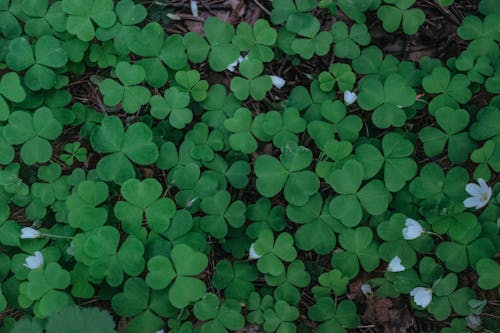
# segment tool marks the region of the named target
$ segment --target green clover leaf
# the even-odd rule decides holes
[[[208,293],[203,296],[203,298],[194,305],[193,310],[194,314],[199,320],[203,320],[204,322],[200,329],[213,332],[228,332],[228,330],[235,331],[244,327],[245,320],[241,312],[241,307],[238,301],[231,299],[226,299],[223,304],[219,304],[219,299],[214,293]]]
[[[131,125],[126,132],[120,119],[115,116],[109,116],[104,118],[101,124],[92,133],[90,140],[92,146],[97,152],[110,154],[100,160],[97,165],[97,171],[101,179],[108,181],[113,181],[120,184],[126,180],[134,177],[135,173],[131,160],[140,165],[146,165],[154,163],[158,158],[159,153],[157,147],[152,141],[152,133],[150,128],[143,123],[136,123]]]
[[[67,31],[71,34],[76,35],[81,41],[91,41],[95,36],[95,32],[94,23],[103,28],[110,28],[116,22],[116,16],[114,10],[114,4],[112,0],[93,0],[89,1],[83,0],[62,0],[62,9],[68,16],[66,24]]]
[[[9,107],[5,99],[6,99],[15,103],[20,103],[26,98],[26,94],[24,89],[22,85],[18,74],[14,72],[10,72],[3,75],[0,80],[0,121],[6,121],[9,117]]]
[[[193,117],[192,111],[188,107],[190,103],[189,94],[174,87],[165,90],[164,97],[157,95],[153,96],[150,101],[151,111],[152,116],[157,119],[164,119],[168,116],[169,123],[175,128],[179,129],[183,128],[192,121]]]
[[[248,51],[248,55],[250,59],[256,59],[266,63],[274,59],[274,53],[271,47],[275,45],[277,38],[277,34],[276,30],[269,26],[269,22],[263,19],[257,19],[252,28],[248,23],[244,22],[239,23],[236,30],[236,34],[233,38],[232,42],[239,47],[240,51]]]
[[[318,78],[320,85],[320,89],[325,92],[328,92],[334,89],[335,84],[337,84],[340,91],[351,90],[353,89],[356,78],[354,73],[353,73],[350,65],[341,63],[335,63],[329,66],[328,72],[324,71],[319,74]]]
[[[360,46],[368,46],[371,40],[371,37],[365,24],[356,23],[349,29],[344,22],[340,21],[332,25],[331,32],[333,39],[334,44],[335,42],[334,52],[337,57],[341,58],[356,59],[360,54]]]
[[[228,227],[227,224],[235,228],[241,227],[245,221],[245,213],[246,209],[245,205],[242,201],[238,200],[231,203],[231,196],[229,192],[225,191],[219,191],[212,196],[208,196],[201,201],[201,208],[207,215],[200,219],[200,225],[201,229],[216,238],[220,238],[225,237],[228,231]]]
[[[235,111],[233,116],[229,118],[224,121],[224,127],[231,133],[228,138],[229,146],[236,151],[240,151],[246,154],[249,154],[253,152],[257,149],[257,142],[251,133],[252,129],[252,122],[253,118],[251,113],[249,109],[245,108],[240,108]]]
[[[137,232],[140,228],[145,214],[148,224],[152,231],[159,233],[166,231],[175,212],[175,205],[173,201],[168,198],[160,198],[163,191],[161,184],[155,179],[149,178],[142,181],[135,179],[129,179],[122,184],[121,191],[123,197],[127,201],[120,201],[115,204],[114,210],[116,217],[120,220],[125,231],[130,234]]]
[[[441,107],[435,111],[436,122],[444,131],[428,126],[420,130],[419,135],[420,140],[423,142],[426,155],[432,157],[439,155],[444,149],[448,142],[447,150],[450,161],[456,164],[464,163],[475,146],[474,142],[471,139],[468,132],[460,132],[468,126],[470,117],[468,111],[461,109],[453,109],[449,107]]]
[[[249,264],[243,261],[236,261],[232,263],[226,259],[219,261],[215,267],[215,272],[211,282],[216,290],[224,290],[224,297],[239,300],[246,300],[254,289],[253,281],[257,280],[258,276],[258,272],[255,266]]]
[[[355,303],[349,300],[342,301],[338,304],[335,304],[333,300],[329,297],[321,297],[308,311],[308,316],[313,320],[321,323],[317,329],[318,333],[336,332],[343,333],[347,332],[346,328],[355,328],[360,325],[360,320],[357,314]]]
[[[416,0],[400,0],[396,1],[385,1],[392,5],[384,5],[379,8],[376,15],[382,20],[384,29],[388,32],[395,32],[401,24],[404,34],[411,35],[416,33],[421,25],[425,22],[425,14],[420,8],[409,8],[414,4]]]
[[[261,231],[258,238],[255,243],[255,251],[260,257],[257,262],[257,267],[260,272],[277,276],[282,274],[286,271],[282,261],[291,262],[296,258],[297,253],[293,245],[293,239],[291,235],[287,233],[280,233],[276,240],[274,238],[273,233],[270,229],[266,229]]]
[[[260,76],[264,68],[262,62],[256,59],[247,59],[240,63],[239,69],[243,77],[234,77],[231,81],[230,87],[235,97],[242,101],[246,100],[250,95],[255,101],[260,101],[264,99],[267,92],[271,90],[272,86],[272,82],[270,77],[266,75]]]
[[[235,33],[233,26],[227,23],[226,23],[215,17],[209,17],[204,23],[204,29],[205,35],[210,45],[210,52],[208,56],[208,62],[211,68],[216,72],[220,72],[226,69],[228,65],[235,61],[239,55],[239,49],[237,45],[231,43]]]
[[[115,68],[117,76],[122,84],[108,78],[102,81],[99,87],[104,97],[104,103],[109,106],[116,106],[121,102],[123,110],[128,113],[136,113],[141,107],[149,102],[151,95],[150,91],[146,88],[138,85],[143,82],[146,74],[143,67],[139,65],[131,65],[126,62],[119,62]]]
[[[52,147],[48,140],[55,140],[62,133],[62,126],[53,116],[52,111],[46,107],[41,107],[33,113],[29,113],[24,111],[15,111],[10,115],[8,124],[3,129],[3,135],[7,142],[14,145],[18,145],[22,144],[21,149],[21,157],[24,163],[31,165],[38,163],[45,163],[52,157]]]
[[[360,90],[358,98],[358,105],[364,110],[370,111],[374,110],[372,117],[372,122],[379,128],[385,129],[391,126],[399,127],[403,126],[406,121],[406,114],[402,108],[408,107],[414,104],[416,99],[416,93],[406,82],[400,75],[392,74],[385,80],[384,84],[379,80],[372,78],[368,78],[360,83]]]

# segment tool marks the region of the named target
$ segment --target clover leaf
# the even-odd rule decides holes
[[[497,15],[488,13],[482,22],[479,17],[471,15],[468,16],[463,19],[457,31],[458,36],[464,40],[472,40],[467,50],[473,53],[474,56],[486,55],[492,57],[498,57],[499,51],[498,43],[499,39],[497,29],[499,20]]]
[[[321,323],[317,329],[318,333],[336,332],[343,333],[348,331],[345,329],[354,328],[360,325],[360,320],[357,314],[355,303],[349,300],[344,300],[337,304],[329,297],[323,297],[318,299],[316,303],[308,309],[308,315],[310,319]]]
[[[67,31],[71,34],[76,35],[81,41],[91,41],[95,36],[95,30],[94,23],[103,28],[110,28],[116,22],[116,16],[114,10],[114,2],[111,0],[93,0],[89,1],[83,0],[62,0],[62,9],[68,16],[66,23]]]
[[[111,300],[111,304],[113,309],[118,315],[126,317],[134,317],[127,323],[126,330],[131,332],[145,330],[153,332],[161,329],[165,325],[163,321],[159,316],[164,317],[168,316],[170,307],[166,307],[165,302],[167,305],[166,293],[150,289],[143,279],[139,278],[129,278],[126,282],[121,293],[115,294]]]
[[[70,296],[63,291],[70,285],[70,276],[69,272],[63,269],[59,264],[53,262],[48,264],[45,268],[31,270],[28,276],[28,281],[20,284],[20,294],[25,298],[25,302],[36,302],[35,308],[35,315],[39,318],[46,318],[52,314],[62,310],[65,306],[70,304]]]
[[[361,51],[361,55],[352,61],[352,67],[357,74],[367,74],[367,77],[375,77],[381,80],[383,80],[392,74],[398,72],[399,60],[389,54],[384,57],[384,53],[376,45],[371,45],[366,47]]]
[[[257,238],[260,232],[265,229],[270,229],[274,231],[282,231],[285,226],[285,221],[284,217],[285,213],[285,209],[280,206],[272,206],[270,200],[266,198],[261,198],[254,204],[248,205],[246,213],[246,218],[252,221],[245,231],[247,235],[252,238]]]
[[[494,73],[494,69],[491,65],[491,59],[487,56],[482,56],[476,57],[469,51],[465,51],[460,54],[456,61],[455,65],[458,70],[467,72],[467,76],[471,82],[481,83],[480,84],[484,83],[485,79],[484,77],[492,76]]]
[[[416,0],[402,0],[394,1],[384,1],[391,5],[384,5],[380,7],[377,12],[377,16],[382,20],[384,29],[388,32],[395,32],[401,24],[402,29],[405,34],[411,35],[416,33],[421,25],[425,22],[425,14],[420,8],[409,8],[414,4]]]
[[[308,37],[302,38],[297,38],[292,41],[291,45],[291,49],[305,59],[311,59],[315,54],[319,56],[324,56],[329,52],[332,41],[332,37],[330,33],[325,31],[319,32],[319,25],[316,27],[318,31],[311,30]]]
[[[10,42],[8,50],[5,56],[5,62],[8,67],[16,71],[20,71],[27,70],[24,76],[24,82],[28,88],[35,91],[43,89],[47,90],[53,88],[57,83],[56,74],[53,69],[62,67],[67,63],[68,59],[66,51],[59,40],[49,35],[45,35],[36,40],[34,47],[34,51],[27,38],[23,37],[19,37],[14,39]],[[16,89],[14,85],[11,89]]]
[[[406,182],[410,181],[417,173],[417,163],[409,156],[413,154],[414,148],[412,143],[396,133],[387,133],[382,140],[382,146],[385,160],[384,165],[384,181],[388,190],[392,192],[396,192],[400,190],[405,186]]]
[[[62,126],[53,116],[52,111],[46,107],[41,107],[33,113],[29,113],[24,111],[15,111],[10,115],[8,123],[3,129],[3,135],[7,142],[14,145],[22,145],[20,153],[23,161],[28,165],[32,165],[36,163],[45,163],[52,157],[52,147],[48,140],[56,140],[62,132]]]
[[[324,297],[329,297],[332,292],[336,295],[342,295],[346,293],[349,280],[348,278],[343,276],[339,270],[334,269],[328,272],[321,274],[318,279],[320,285],[312,287],[312,291],[316,299]]]
[[[208,56],[208,62],[211,68],[216,72],[220,72],[226,69],[228,65],[235,61],[239,55],[239,50],[238,46],[231,43],[235,33],[233,26],[227,23],[226,23],[215,17],[209,17],[204,23],[204,29],[205,35],[210,45],[210,52]]]
[[[22,32],[21,26],[15,15],[11,11],[9,7],[9,1],[3,1],[0,7],[0,22],[3,22],[0,26],[0,33],[8,39],[12,39],[20,36]]]
[[[287,102],[287,106],[291,106],[297,108],[299,112],[305,110],[303,118],[309,122],[313,120],[317,120],[321,118],[320,113],[320,109],[324,101],[333,99],[333,94],[324,92],[320,88],[320,82],[316,80],[311,83],[309,90],[303,86],[298,86],[292,89],[290,96]]]
[[[296,332],[296,327],[293,322],[299,317],[299,312],[296,307],[291,306],[284,301],[277,301],[274,306],[274,307],[266,309],[264,312],[264,322],[263,327],[266,332]]]
[[[324,205],[322,196],[318,193],[310,197],[309,201],[301,206],[288,205],[286,211],[288,218],[294,222],[301,225],[294,235],[295,243],[299,249],[306,251],[314,250],[317,254],[325,254],[332,251],[336,244],[335,228],[336,222],[329,212],[328,205]]]
[[[406,114],[403,108],[408,107],[414,104],[416,99],[416,93],[406,82],[400,75],[395,74],[391,74],[383,83],[379,80],[374,78],[368,78],[360,82],[358,101],[358,105],[364,110],[370,111],[374,110],[372,117],[372,122],[379,128],[383,129],[392,126],[399,127],[403,126],[406,121]]]
[[[500,283],[498,279],[500,272],[500,265],[491,259],[487,258],[484,258],[477,262],[476,268],[479,275],[478,283],[481,289],[489,290],[497,287]]]
[[[181,309],[201,298],[206,293],[206,286],[202,281],[194,277],[202,272],[206,267],[208,263],[208,259],[206,255],[193,249],[185,244],[178,244],[171,250],[170,259],[166,257],[158,256],[151,258],[148,263],[148,268],[149,272],[146,278],[146,283],[152,288],[160,290],[168,286],[168,299],[174,307]]]
[[[345,141],[353,142],[357,140],[359,136],[359,133],[363,125],[361,118],[356,115],[347,115],[347,110],[345,104],[337,100],[335,101],[326,101],[321,104],[320,112],[321,118],[317,120],[310,121],[307,127],[307,130],[309,134],[314,140],[316,144],[320,149],[324,149],[325,144],[333,137],[337,137]]]
[[[500,143],[500,139],[496,138],[498,139],[486,141],[482,147],[477,149],[472,152],[470,157],[473,162],[479,164],[474,172],[474,179],[482,178],[486,180],[490,179],[491,175],[490,167],[495,172],[500,171],[500,157],[499,153]]]
[[[264,68],[262,62],[256,59],[243,60],[239,66],[240,72],[244,77],[234,77],[231,81],[230,87],[235,97],[242,101],[246,100],[250,95],[255,101],[260,101],[264,99],[267,92],[271,90],[272,86],[272,82],[270,77],[266,75],[260,75]]]
[[[3,130],[4,126],[0,127],[0,164],[7,165],[8,165],[13,161],[15,153],[13,146],[9,143],[7,141],[4,137],[3,134]]]
[[[274,306],[274,301],[272,295],[265,295],[262,297],[258,292],[251,292],[247,300],[246,305],[249,311],[246,317],[248,322],[261,325],[264,321],[264,312],[268,309],[272,309]]]
[[[289,304],[294,305],[298,304],[300,300],[300,293],[298,288],[305,288],[310,284],[311,278],[309,273],[305,269],[303,262],[298,260],[291,262],[286,271],[278,276],[266,275],[265,277],[267,285],[273,286],[277,286],[274,293],[275,299],[279,301],[281,300],[285,301]]]
[[[280,233],[275,241],[272,230],[266,229],[261,231],[258,238],[255,243],[255,251],[260,257],[257,262],[257,268],[263,273],[277,276],[285,272],[285,268],[282,261],[291,262],[296,258],[297,253],[293,245],[293,239],[291,235],[287,233]]]
[[[331,259],[332,266],[341,271],[344,276],[350,279],[354,278],[359,273],[359,263],[365,271],[370,272],[377,268],[379,264],[379,257],[376,245],[373,240],[373,234],[370,228],[366,227],[359,227],[355,229],[348,229],[341,233],[339,237],[340,244],[345,251],[335,253]]]
[[[371,42],[371,37],[365,24],[356,23],[351,26],[350,30],[344,22],[340,21],[332,25],[331,32],[333,39],[334,44],[335,42],[334,52],[337,57],[341,58],[356,59],[360,54],[360,46],[366,46]]]
[[[212,130],[209,134],[209,128],[205,123],[199,122],[186,134],[185,138],[195,144],[195,146],[191,151],[191,156],[193,159],[202,161],[206,163],[212,161],[215,157],[214,150],[218,151],[224,148],[224,134],[220,131],[216,129]]]
[[[326,71],[321,72],[318,78],[320,85],[320,89],[325,92],[328,92],[334,89],[335,84],[337,84],[339,90],[343,92],[343,91],[347,90],[351,91],[353,89],[356,78],[354,73],[353,73],[350,65],[341,63],[334,63],[329,66],[328,72]]]
[[[224,297],[239,300],[245,300],[249,297],[250,293],[254,291],[253,281],[257,280],[258,276],[258,272],[255,266],[249,264],[243,261],[236,261],[232,263],[226,259],[219,261],[215,267],[215,272],[212,280],[212,284],[216,290],[220,290],[224,289]]]
[[[120,220],[125,231],[130,234],[137,232],[140,228],[142,223],[144,213],[150,229],[155,232],[161,233],[167,230],[171,219],[175,212],[175,205],[173,201],[168,198],[160,198],[163,191],[161,184],[157,180],[150,178],[141,181],[132,178],[124,182],[121,187],[121,192],[123,197],[127,201],[118,201],[115,205],[114,210],[116,217]]]
[[[152,133],[150,128],[143,123],[136,123],[131,125],[126,132],[120,119],[115,116],[106,116],[101,123],[92,133],[90,140],[92,146],[97,152],[110,154],[103,157],[97,164],[97,171],[101,179],[108,181],[113,181],[119,184],[130,178],[134,178],[135,172],[131,161],[141,165],[146,165],[154,163],[157,159],[159,154],[157,146],[152,141]]]
[[[317,8],[317,2],[312,0],[272,0],[273,9],[271,15],[271,20],[273,24],[281,24],[286,22],[286,29],[291,32],[296,33],[304,37],[313,38],[319,30],[320,23],[318,19],[309,12]]]
[[[277,38],[277,34],[276,30],[269,26],[269,22],[263,19],[258,19],[252,27],[248,23],[244,22],[239,23],[236,30],[236,34],[233,38],[232,42],[239,47],[240,51],[248,51],[249,58],[259,60],[263,62],[268,62],[274,59],[274,53],[271,47],[275,45]]]
[[[149,90],[139,85],[141,83],[145,80],[145,76],[146,74],[142,66],[136,65],[132,65],[126,62],[119,62],[116,66],[115,70],[118,78],[122,84],[108,78],[102,81],[99,87],[104,97],[104,103],[109,106],[117,106],[120,102],[124,111],[128,113],[134,113],[138,111],[142,105],[148,104],[151,94]]]
[[[281,112],[272,110],[265,113],[261,113],[255,118],[252,131],[257,138],[262,141],[269,141],[272,139],[274,145],[279,148],[283,148],[289,143],[298,143],[298,139],[297,135],[304,131],[307,123],[300,115],[297,109],[293,107],[287,107]]]
[[[69,166],[73,165],[75,157],[79,162],[83,162],[88,159],[87,158],[87,149],[81,146],[80,142],[75,142],[73,143],[65,144],[64,149],[67,154],[65,153],[60,155],[60,158],[62,162]]]
[[[354,160],[350,160],[345,163],[341,169],[334,170],[329,176],[327,181],[339,195],[333,198],[329,205],[330,213],[341,221],[345,226],[350,227],[356,226],[361,221],[363,214],[363,207],[369,214],[378,215],[382,213],[387,209],[390,200],[390,196],[389,192],[382,181],[378,180],[372,180],[360,189],[363,179],[363,166],[358,162]]]
[[[175,87],[172,88],[166,89],[163,97],[159,95],[155,95],[150,99],[151,113],[152,116],[157,119],[164,119],[168,116],[169,123],[175,128],[180,129],[184,128],[189,123],[192,121],[193,117],[192,111],[188,107],[190,103],[189,93],[181,91]]]
[[[61,177],[62,169],[58,164],[53,163],[47,166],[41,166],[38,170],[38,178],[45,182],[37,182],[32,184],[32,193],[34,197],[38,198],[46,205],[52,204],[57,200],[66,200],[69,195],[69,185],[68,185],[65,177]]]
[[[256,186],[259,193],[266,197],[273,197],[283,189],[285,198],[289,203],[300,206],[306,203],[309,199],[319,188],[319,180],[315,173],[305,169],[312,163],[312,152],[305,147],[289,144],[284,147],[280,156],[281,161],[269,155],[262,155],[257,158],[254,166],[254,170],[257,177]]]
[[[228,138],[229,146],[236,151],[240,151],[246,154],[249,154],[253,152],[257,149],[257,142],[251,133],[252,129],[252,122],[253,118],[251,113],[249,109],[245,108],[240,108],[235,111],[232,117],[225,120],[224,123],[224,127],[231,133]]]
[[[466,161],[470,153],[476,146],[469,136],[469,132],[461,132],[468,126],[470,117],[468,111],[461,109],[453,109],[449,107],[441,107],[435,111],[434,115],[437,123],[443,130],[428,126],[420,130],[419,137],[424,145],[424,150],[427,156],[432,157],[439,155],[444,149],[448,142],[447,150],[450,161],[456,164],[460,164]]]
[[[116,4],[115,9],[117,20],[111,27],[98,27],[96,31],[96,37],[102,41],[106,41],[113,40],[113,45],[120,54],[124,54],[128,53],[128,41],[132,38],[131,35],[134,31],[138,30],[137,24],[141,23],[147,16],[147,9],[141,4],[135,4],[133,0],[121,0]]]
[[[9,117],[9,107],[7,103],[6,99],[15,103],[20,103],[26,98],[26,94],[24,89],[22,85],[18,74],[14,72],[10,72],[2,75],[0,82],[0,121],[6,121]]]
[[[68,223],[74,228],[80,228],[85,231],[91,230],[103,225],[104,225],[108,217],[108,212],[104,207],[96,208],[105,201],[110,193],[108,187],[104,182],[82,181],[78,186],[74,192],[69,196],[66,203],[68,208]]]
[[[222,238],[227,235],[228,229],[227,224],[235,228],[241,227],[245,221],[245,212],[246,208],[244,203],[242,201],[238,200],[231,203],[231,196],[229,192],[225,191],[219,191],[212,196],[208,196],[201,201],[201,208],[207,215],[201,218],[200,223],[201,229],[216,238]]]
[[[194,70],[190,70],[188,71],[178,71],[175,76],[176,82],[183,88],[180,90],[185,90],[189,92],[194,101],[200,102],[204,100],[207,96],[208,82],[205,80],[200,80],[200,75],[198,71]]]
[[[27,35],[31,37],[38,37],[52,34],[52,30],[59,32],[66,32],[66,17],[62,10],[61,3],[54,3],[49,7],[49,0],[35,1],[27,0],[29,1],[23,1],[22,11],[29,17],[25,22],[24,29]]]
[[[432,94],[439,94],[433,98],[429,104],[429,113],[433,116],[438,108],[446,106],[456,109],[459,107],[459,104],[466,104],[471,98],[472,94],[469,88],[470,82],[466,76],[462,74],[456,74],[452,77],[449,70],[444,67],[440,66],[433,69],[431,74],[428,75],[423,78],[422,85],[425,91]]]
[[[204,322],[200,329],[213,332],[228,332],[228,330],[235,331],[244,327],[245,320],[241,312],[241,307],[239,301],[232,299],[226,299],[221,305],[217,296],[212,293],[208,293],[203,296],[201,300],[196,303],[193,308],[193,311],[197,319],[205,321]]]

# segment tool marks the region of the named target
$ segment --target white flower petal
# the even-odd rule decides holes
[[[417,287],[410,292],[411,297],[412,295],[416,305],[420,306],[423,308],[425,308],[431,303],[432,299],[432,289],[429,288]]]
[[[477,330],[481,325],[482,324],[481,319],[479,316],[470,314],[466,318],[467,326],[472,329],[475,330]]]
[[[21,229],[21,233],[20,238],[23,239],[27,239],[38,238],[42,236],[40,232],[37,230],[33,228],[29,227],[25,227]]]
[[[473,196],[478,196],[481,194],[482,190],[480,186],[476,184],[472,183],[470,183],[466,185],[466,188],[465,188],[468,193]]]
[[[282,78],[278,76],[272,75],[270,77],[272,81],[272,83],[277,89],[281,89],[285,85],[286,81]]]
[[[366,296],[370,296],[373,292],[372,288],[371,287],[368,283],[363,283],[365,284],[362,284],[360,288],[364,295]]]
[[[226,69],[229,71],[234,72],[236,67],[239,63],[238,59],[237,61],[236,59],[235,61],[228,65]]]
[[[35,251],[33,256],[30,256],[26,257],[25,261],[24,266],[31,269],[36,269],[43,266],[44,261],[42,253],[39,251]]]
[[[197,1],[191,0],[190,5],[192,13],[193,18],[194,17],[198,17],[199,16],[198,9]]]
[[[249,249],[249,259],[251,260],[255,259],[259,259],[261,256],[256,253],[254,248],[255,244],[253,243],[252,243]]]
[[[407,240],[412,240],[417,238],[424,233],[424,230],[420,224],[420,223],[413,219],[409,218],[407,218],[405,222],[406,227],[402,229],[403,238]]]
[[[483,205],[480,199],[480,198],[473,196],[475,197],[470,197],[464,200],[463,203],[466,208],[470,208],[474,207],[477,209],[481,208]]]
[[[388,267],[388,271],[393,272],[401,272],[405,270],[405,268],[401,263],[401,259],[397,256],[395,256],[389,263]]]
[[[348,90],[347,90],[345,91],[344,92],[344,101],[346,105],[350,105],[354,103],[357,99],[357,94]]]

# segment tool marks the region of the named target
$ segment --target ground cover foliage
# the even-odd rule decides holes
[[[497,180],[500,167],[500,8],[495,0],[468,1],[362,0],[185,1],[79,0],[0,0],[0,332],[250,332],[438,332],[499,331],[500,239],[500,187]],[[451,49],[407,54],[406,47],[429,26],[453,44]],[[429,16],[429,8],[452,18],[439,28]]]

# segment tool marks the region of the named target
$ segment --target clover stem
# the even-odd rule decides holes
[[[441,240],[445,239],[440,235],[436,233],[428,231],[425,231],[426,233],[437,237]]]
[[[72,239],[75,237],[69,236],[57,235],[44,233],[42,234],[40,234],[44,237],[56,238],[63,239]]]

